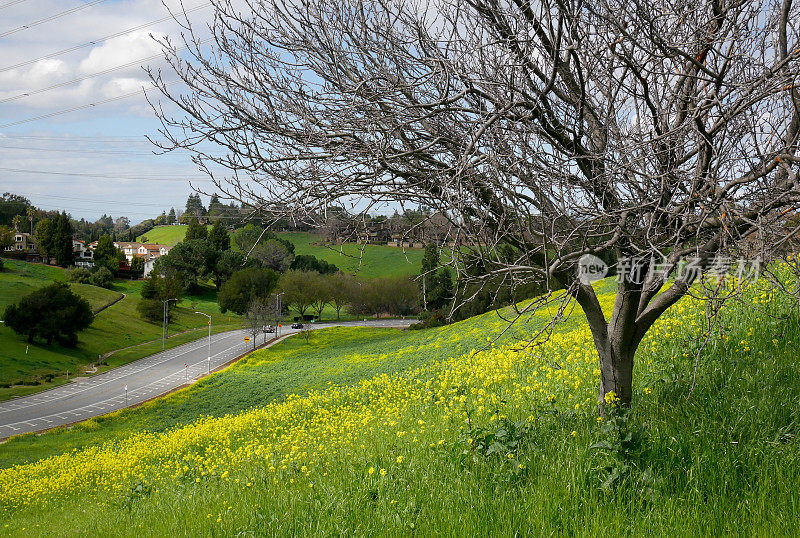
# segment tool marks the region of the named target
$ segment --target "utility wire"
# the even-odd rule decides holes
[[[4,9],[23,2],[27,0],[14,0],[0,5],[0,10]]]
[[[30,147],[14,146],[0,145],[0,149],[9,149],[29,151],[37,151],[45,153],[50,152],[62,152],[73,153],[77,151],[76,149],[53,148],[45,147]],[[89,150],[93,154],[120,155],[143,156],[154,156],[155,152],[151,152],[137,151],[139,152],[120,150],[98,150],[93,148]],[[3,141],[2,137],[0,137],[0,141]]]
[[[96,174],[69,172],[48,171],[0,167],[0,171],[37,174],[57,176],[67,176],[102,179],[123,180],[171,181],[178,181],[182,182],[195,181],[210,181],[209,177],[178,177],[172,176],[168,177],[148,176],[132,176],[114,175]]]
[[[106,1],[107,0],[95,0],[88,3],[80,5],[44,18],[32,22],[12,29],[2,33],[0,33],[0,38],[16,33],[65,16]]]
[[[0,125],[0,129],[2,129],[48,118],[101,105],[142,94],[146,94],[147,90],[142,88],[138,90],[111,98],[91,103],[70,108],[16,121]],[[167,87],[182,82],[179,80],[163,84]]]
[[[158,58],[163,58],[165,53],[162,52],[121,65],[108,68],[104,70],[73,79],[35,90],[0,99],[0,104],[16,100],[45,92],[80,82],[116,71],[139,65],[143,62],[149,61]],[[176,53],[186,49],[186,45],[175,49]],[[209,38],[198,43],[203,43],[209,41]]]
[[[55,195],[33,194],[35,195],[24,195],[27,197],[38,197],[49,198],[59,200],[64,200],[95,203],[108,204],[119,204],[135,206],[165,208],[165,204],[136,202],[131,202],[123,200],[107,200],[78,197],[59,196]]]
[[[137,143],[144,143],[149,144],[151,143],[142,136],[117,137],[87,136],[73,136],[69,135],[65,136],[29,135],[21,135],[0,133],[0,141],[30,140],[41,141],[76,142],[100,142],[124,144]]]
[[[33,64],[41,60],[54,58],[83,48],[93,46],[110,39],[117,37],[157,24],[168,21],[173,20],[173,16],[171,15],[136,26],[81,44],[54,52],[49,54],[12,65],[0,68],[0,72],[3,72]],[[209,7],[212,4],[206,3],[184,10],[186,14]]]

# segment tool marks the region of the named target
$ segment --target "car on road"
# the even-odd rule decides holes
[[[267,333],[275,333],[276,331],[276,330],[274,326],[269,325],[264,328],[264,332]]]
[[[301,323],[295,323],[291,325],[292,330],[293,329],[301,329],[305,326]]]

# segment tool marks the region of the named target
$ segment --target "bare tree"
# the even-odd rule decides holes
[[[245,329],[252,338],[253,348],[255,351],[257,343],[256,341],[259,334],[264,334],[264,343],[266,343],[266,335],[265,328],[269,323],[272,311],[266,300],[262,298],[256,297],[251,302],[244,314]]]
[[[169,64],[189,89],[180,95],[157,73],[150,73],[157,87],[182,112],[174,117],[155,104],[163,125],[161,148],[189,150],[200,167],[222,166],[232,171],[229,178],[214,177],[217,191],[266,213],[282,207],[298,220],[324,214],[330,204],[354,213],[393,203],[426,206],[450,219],[457,271],[467,268],[466,280],[502,279],[510,285],[540,282],[550,291],[565,288],[586,313],[601,363],[600,395],[613,391],[630,403],[635,350],[654,322],[689,290],[698,272],[678,272],[680,260],[690,256],[698,267],[705,266],[798,203],[798,132],[800,128],[798,9],[792,0],[586,0],[578,3],[547,0],[389,0],[382,2],[325,0],[214,0],[213,45],[209,50],[186,20],[187,61],[173,44],[164,42]],[[590,284],[577,276],[578,262],[593,254],[618,266],[619,292],[608,320]]]

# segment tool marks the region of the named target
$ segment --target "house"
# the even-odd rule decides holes
[[[139,248],[142,244],[134,242],[115,242],[114,246],[121,250],[130,264],[137,252]]]
[[[93,260],[93,250],[86,245],[84,241],[76,239],[73,239],[73,257],[75,266],[91,267],[94,265]]]
[[[136,250],[135,255],[143,258],[147,261],[156,259],[167,254],[171,248],[167,246],[158,244],[141,244]]]
[[[13,239],[13,244],[5,249],[7,251],[30,253],[36,253],[36,248],[35,243],[32,235],[28,233],[16,232]]]

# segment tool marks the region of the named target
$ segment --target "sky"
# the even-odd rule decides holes
[[[170,17],[161,0],[0,0],[0,191],[24,195],[38,208],[66,210],[75,218],[95,220],[104,214],[129,217],[134,224],[174,207],[183,208],[192,183],[208,187],[208,182],[185,153],[155,154],[156,149],[144,136],[158,137],[159,124],[143,93],[151,86],[142,66],[164,67],[161,49],[152,36],[167,36],[180,43],[180,27]],[[213,13],[206,0],[183,0],[192,22],[202,25]],[[172,10],[180,4],[177,0],[165,1]],[[148,96],[158,99],[159,93],[149,89]]]

